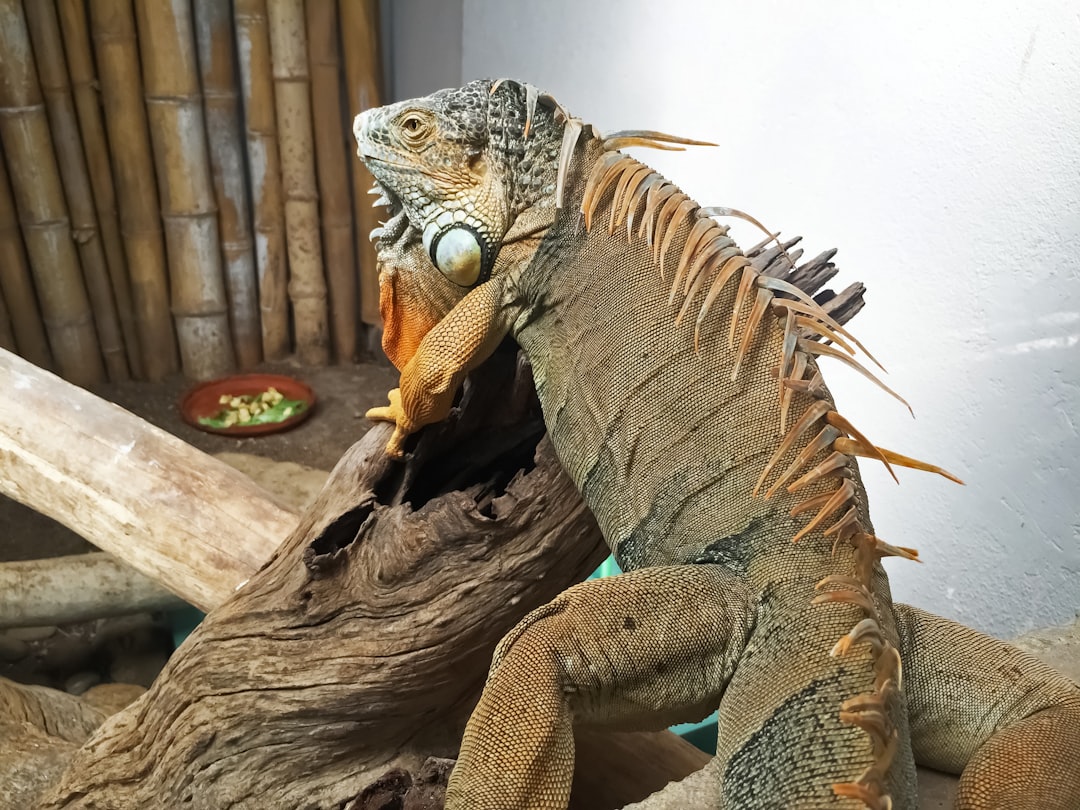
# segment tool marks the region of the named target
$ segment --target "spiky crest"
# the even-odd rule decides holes
[[[732,379],[736,379],[753,348],[760,323],[770,310],[783,320],[781,359],[777,368],[780,441],[753,488],[755,497],[772,480],[762,497],[771,498],[782,488],[794,494],[822,480],[836,480],[837,488],[802,499],[789,510],[792,516],[808,515],[808,519],[792,539],[795,543],[816,531],[836,544],[849,543],[854,550],[854,576],[829,575],[818,583],[814,606],[842,602],[857,606],[866,615],[830,649],[833,657],[843,656],[857,646],[870,645],[875,675],[871,690],[844,701],[838,715],[842,722],[862,729],[870,739],[874,762],[853,782],[833,784],[834,794],[857,799],[873,810],[890,810],[893,804],[887,792],[887,775],[897,747],[898,733],[888,713],[888,700],[901,686],[900,654],[881,633],[872,580],[874,565],[880,558],[893,555],[918,562],[917,551],[884,542],[862,527],[857,506],[858,490],[847,472],[855,455],[880,460],[895,478],[892,464],[935,472],[955,481],[960,480],[938,467],[875,446],[843,416],[834,410],[812,357],[829,356],[851,366],[910,409],[910,405],[855,359],[857,349],[881,369],[881,364],[812,297],[788,281],[765,274],[740,250],[713,216],[735,216],[752,222],[769,236],[757,249],[773,241],[793,269],[795,261],[775,234],[753,218],[732,208],[703,208],[650,168],[615,150],[626,145],[671,148],[668,144],[694,142],[654,133],[637,131],[612,135],[603,142],[606,150],[590,168],[581,205],[586,230],[590,230],[603,200],[609,203],[608,234],[626,220],[628,242],[634,238],[633,222],[638,221],[637,238],[646,240],[661,279],[667,279],[667,257],[678,256],[668,301],[679,308],[674,322],[679,325],[709,281],[695,324],[694,348],[699,351],[701,331],[716,297],[739,275],[728,333],[728,348],[734,352]],[[788,420],[795,393],[807,395],[811,402],[788,429]],[[776,467],[812,429],[817,431],[782,472]],[[581,128],[563,140],[572,150]],[[560,175],[570,164],[566,153],[560,157]]]

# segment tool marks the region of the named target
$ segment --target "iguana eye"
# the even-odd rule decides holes
[[[420,111],[414,111],[405,112],[398,121],[398,126],[402,139],[410,146],[418,146],[429,140],[433,132],[432,124],[429,116]]]

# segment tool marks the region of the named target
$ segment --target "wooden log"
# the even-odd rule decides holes
[[[46,807],[184,805],[194,809],[249,803],[275,807],[342,806],[389,769],[414,767],[427,755],[451,755],[486,672],[494,643],[525,611],[550,599],[569,581],[584,577],[606,553],[597,527],[545,441],[527,367],[517,366],[511,352],[485,368],[487,383],[471,386],[458,416],[423,434],[408,465],[400,465],[384,456],[390,426],[378,425],[344,455],[316,500],[270,562],[228,601],[208,616],[176,654],[146,696],[81,750]]]
[[[4,785],[0,797],[0,806],[8,810],[23,810],[37,806],[44,793],[58,780],[74,754],[106,717],[106,713],[77,697],[43,687],[20,684],[0,677],[0,784]]]
[[[75,241],[92,310],[97,334],[109,379],[116,381],[130,379],[127,356],[97,218],[87,165],[69,80],[55,4],[50,0],[24,4],[34,54]]]
[[[309,366],[326,365],[329,361],[329,342],[326,291],[319,227],[318,193],[315,176],[310,90],[308,75],[306,29],[302,0],[274,0],[267,5],[281,164],[289,271],[288,291],[292,305],[296,347],[301,362]]]
[[[340,363],[354,362],[357,349],[358,292],[352,209],[349,187],[350,126],[345,124],[341,101],[343,89],[336,0],[307,0],[305,7],[307,19],[309,64],[310,68],[316,163],[318,178],[320,214],[330,309],[330,327],[335,360]]]
[[[0,129],[0,135],[37,292],[53,355],[62,376],[82,386],[103,381],[105,374],[86,291],[72,234],[51,136],[33,58],[25,17],[19,0],[0,0]]]
[[[135,7],[148,118],[159,190],[169,268],[171,303],[184,374],[197,380],[223,376],[235,368],[235,357],[230,334],[217,211],[214,198],[199,79],[190,0],[171,0],[167,3],[137,0]]]
[[[0,290],[7,304],[13,334],[20,354],[31,362],[43,368],[52,368],[53,364],[44,326],[40,316],[32,279],[19,226],[8,174],[4,161],[0,155]]]
[[[269,32],[265,0],[234,0],[233,9],[244,109],[247,149],[253,207],[257,274],[264,359],[270,361],[281,360],[290,350],[286,255],[282,193]]]
[[[380,105],[382,95],[381,58],[379,46],[379,0],[339,0],[342,39],[345,61],[350,133],[352,120],[362,111]],[[375,250],[367,237],[378,224],[378,215],[369,202],[368,192],[375,180],[356,157],[351,160],[357,255],[360,277],[361,316],[364,322],[372,326],[380,326],[378,273]]]
[[[0,563],[0,627],[30,627],[90,620],[139,612],[175,609],[185,606],[185,602],[161,586],[105,553],[89,553],[35,560],[6,562]]]
[[[157,381],[178,369],[177,347],[169,305],[168,279],[159,203],[140,73],[139,53],[131,0],[89,0],[90,18],[113,173],[116,187],[124,246],[131,281],[134,313],[143,359],[144,374],[148,380]]]
[[[132,296],[131,285],[117,211],[115,190],[101,110],[100,92],[95,69],[84,0],[56,0],[66,59],[92,190],[102,244],[106,259],[116,307],[131,372],[137,378],[144,378],[142,355]]]
[[[242,115],[235,66],[235,44],[231,7],[217,0],[194,0],[195,33],[204,103],[211,168],[219,215],[222,253],[229,306],[229,321],[238,363],[243,369],[258,364],[262,357],[262,343],[258,307],[258,289],[250,219],[251,215],[245,169]]]
[[[0,351],[0,390],[11,393],[0,398],[0,492],[56,520],[197,607],[207,610],[223,602],[240,583],[268,558],[282,537],[295,526],[296,515],[237,471],[112,404],[76,388],[10,353]]]

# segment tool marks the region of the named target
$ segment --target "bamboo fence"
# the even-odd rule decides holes
[[[377,1],[365,0],[0,0],[0,345],[83,386],[132,377],[155,382],[181,369],[189,378],[210,378],[296,353],[302,363],[353,362],[371,342],[367,332],[379,326],[377,270],[367,235],[376,224],[366,191],[371,181],[355,156],[352,116],[381,101]]]
[[[344,48],[347,95],[349,102],[349,122],[364,110],[381,105],[381,61],[379,53],[378,38],[380,28],[378,0],[340,0],[339,9],[343,42],[349,45]],[[369,205],[354,206],[357,235],[357,261],[360,268],[360,287],[361,317],[366,324],[375,325],[380,323],[379,306],[379,289],[374,246],[367,237],[378,224],[377,212]],[[352,160],[353,200],[364,200],[374,181],[372,176],[359,160]]]
[[[239,89],[235,66],[235,42],[232,29],[232,15],[229,5],[218,0],[194,0],[196,36],[214,188],[219,208],[222,253],[229,304],[231,331],[239,365],[243,367],[255,366],[262,358],[262,348],[254,249],[251,229],[249,196],[246,182],[244,148]]]
[[[56,7],[51,2],[32,2],[24,4],[48,118],[76,244],[92,308],[101,350],[110,380],[124,380],[129,376],[127,359],[111,282],[99,229],[96,210],[65,59]]]
[[[0,0],[0,135],[22,232],[52,352],[61,373],[74,383],[87,385],[103,381],[105,373],[93,317],[74,241],[43,98],[33,58],[25,15],[19,0]]]
[[[13,335],[16,351],[29,361],[43,368],[52,369],[53,363],[43,322],[40,315],[28,261],[21,236],[13,195],[4,161],[0,159],[0,291],[5,301]]]
[[[293,307],[297,349],[302,363],[325,366],[329,358],[326,294],[318,215],[318,194],[315,176],[313,133],[305,19],[302,0],[272,0],[267,6],[270,30],[274,91],[280,150],[287,246],[290,270],[288,290]]]

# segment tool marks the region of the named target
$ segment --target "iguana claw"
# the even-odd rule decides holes
[[[369,408],[365,413],[365,417],[374,421],[390,422],[395,424],[395,430],[386,447],[386,453],[393,458],[400,459],[404,457],[404,441],[415,429],[402,408],[400,388],[394,388],[388,394],[389,405]]]

